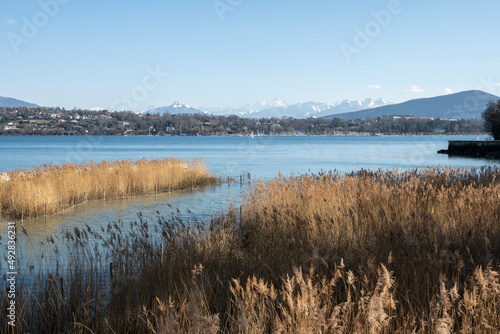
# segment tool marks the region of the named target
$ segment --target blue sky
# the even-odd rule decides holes
[[[500,4],[498,0],[473,1],[455,0],[428,1],[402,0],[379,1],[217,0],[168,0],[156,1],[106,0],[0,0],[0,96],[8,96],[48,106],[91,108],[98,107],[143,110],[148,106],[168,105],[178,100],[196,107],[237,106],[258,101],[279,98],[289,103],[312,101],[331,103],[345,99],[383,98],[394,102],[478,88],[500,96],[500,19]]]

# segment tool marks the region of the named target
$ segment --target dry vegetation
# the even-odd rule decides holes
[[[179,190],[207,184],[214,184],[218,181],[207,171],[202,160],[185,161],[168,157],[167,159],[129,161],[127,160],[109,162],[55,165],[45,165],[29,170],[20,170],[3,174],[0,180],[0,209],[2,214],[14,218],[21,218],[21,209],[25,219],[41,215],[59,212],[85,201],[120,198],[169,191]]]
[[[240,215],[233,210],[209,222],[187,221],[174,217],[151,223],[139,220],[129,226],[122,223],[109,224],[100,231],[74,229],[63,238],[71,260],[67,270],[57,271],[59,264],[37,276],[25,269],[24,277],[40,277],[21,285],[19,300],[19,332],[96,333],[454,333],[499,333],[500,327],[500,170],[496,168],[470,170],[437,168],[405,172],[391,171],[361,171],[347,175],[337,173],[276,179],[257,184],[245,199]],[[0,302],[4,311],[7,300],[2,295]]]

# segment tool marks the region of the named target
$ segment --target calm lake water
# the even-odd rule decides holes
[[[177,157],[185,159],[203,158],[211,169],[220,174],[237,175],[244,171],[252,172],[255,177],[273,177],[280,171],[284,174],[314,172],[333,169],[345,171],[361,168],[411,168],[427,166],[445,165],[469,167],[492,163],[488,160],[459,158],[452,158],[435,153],[440,149],[447,148],[447,140],[463,140],[485,139],[481,137],[417,136],[385,136],[383,137],[198,137],[0,137],[0,171],[29,168],[39,164],[127,159],[135,160],[142,158]]]
[[[451,158],[446,155],[437,154],[438,150],[447,148],[448,140],[466,140],[485,139],[481,137],[415,136],[385,136],[381,137],[169,137],[0,137],[0,172],[29,168],[42,164],[127,159],[174,157],[186,159],[203,158],[209,168],[221,176],[239,177],[242,173],[251,173],[252,178],[273,178],[280,172],[284,175],[312,173],[329,170],[350,171],[358,169],[398,168],[405,169],[430,166],[478,167],[484,165],[494,165],[500,162],[481,159]],[[137,220],[137,213],[142,212],[145,219],[151,221],[158,217],[157,211],[166,216],[178,209],[184,218],[205,219],[222,211],[232,204],[237,207],[247,186],[238,184],[189,192],[166,194],[157,197],[136,198],[125,200],[87,203],[67,212],[48,217],[23,222],[30,238],[18,232],[18,249],[27,260],[40,253],[41,244],[49,235],[58,236],[66,229],[72,230],[74,226],[82,227],[87,224],[95,229],[111,221],[121,220],[126,222]],[[6,224],[2,224],[0,231],[6,241]]]

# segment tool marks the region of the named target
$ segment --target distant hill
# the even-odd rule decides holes
[[[13,98],[5,97],[0,97],[0,107],[26,107],[30,108],[39,107],[39,105],[19,100]]]
[[[352,119],[365,119],[370,116],[375,117],[382,117],[385,115],[412,115],[415,117],[429,117],[446,119],[450,118],[465,119],[481,119],[481,114],[486,108],[488,101],[500,99],[500,97],[478,90],[473,90],[429,98],[416,99],[401,103],[352,112],[336,114],[332,114],[322,117],[326,119],[340,118],[345,120]]]
[[[201,110],[191,107],[183,103],[175,101],[172,105],[168,106],[159,107],[154,109],[148,110],[143,112],[143,114],[156,114],[163,115],[168,112],[168,113],[173,114],[205,114],[205,112]]]

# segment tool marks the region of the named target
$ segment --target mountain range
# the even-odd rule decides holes
[[[481,114],[486,108],[488,101],[492,100],[497,101],[500,97],[478,90],[470,90],[436,97],[416,99],[401,103],[378,107],[370,109],[353,112],[343,113],[333,113],[322,118],[328,119],[339,118],[347,120],[350,119],[365,119],[370,116],[375,117],[382,117],[385,115],[412,115],[415,117],[428,117],[448,119],[452,118],[461,119],[481,119]]]
[[[169,106],[161,107],[145,111],[144,113],[157,114],[163,115],[167,111],[172,114],[187,113],[195,114],[202,113],[217,115],[235,115],[246,118],[251,118],[255,119],[276,117],[280,118],[284,116],[298,118],[320,117],[338,113],[342,113],[388,105],[389,103],[382,99],[375,100],[371,99],[366,99],[363,101],[357,100],[353,101],[345,100],[331,105],[319,102],[308,102],[293,104],[289,105],[280,99],[276,99],[271,101],[262,101],[252,104],[248,104],[238,108],[229,107],[225,108],[203,108],[198,109],[190,107],[180,102],[176,102]]]
[[[8,97],[0,97],[0,106],[7,107],[14,107],[12,108],[21,107],[26,107],[30,108],[39,107],[38,105],[20,100]]]
[[[264,110],[275,108],[284,107],[288,104],[280,99],[275,99],[270,101],[260,101],[256,103],[251,104],[247,104],[240,107],[226,107],[222,108],[216,107],[200,107],[200,109],[204,110],[208,113],[216,115],[237,115],[243,117],[247,117],[252,114],[255,114]]]
[[[154,114],[164,115],[165,113],[176,114],[196,114],[200,113],[203,114],[207,112],[205,112],[200,110],[189,106],[180,102],[177,101],[172,104],[173,105],[160,107],[157,108],[148,110],[143,112],[143,114],[147,114],[148,113],[153,115]]]
[[[382,117],[386,115],[412,115],[416,117],[421,117],[469,119],[481,119],[481,115],[490,100],[499,101],[500,97],[478,90],[470,90],[457,93],[433,97],[410,100],[402,103],[392,104],[383,99],[374,100],[370,99],[350,101],[346,100],[332,104],[317,102],[306,102],[294,104],[288,104],[279,99],[268,101],[261,101],[253,104],[249,104],[236,108],[229,107],[225,108],[194,108],[180,102],[176,102],[171,105],[148,110],[142,113],[158,114],[162,115],[166,113],[175,114],[192,114],[235,115],[242,117],[256,119],[274,117],[280,118],[284,116],[298,118],[320,117],[327,119],[337,118],[348,119],[364,119],[370,116],[375,117]],[[0,106],[13,107],[40,107],[35,104],[7,97],[0,97]]]

